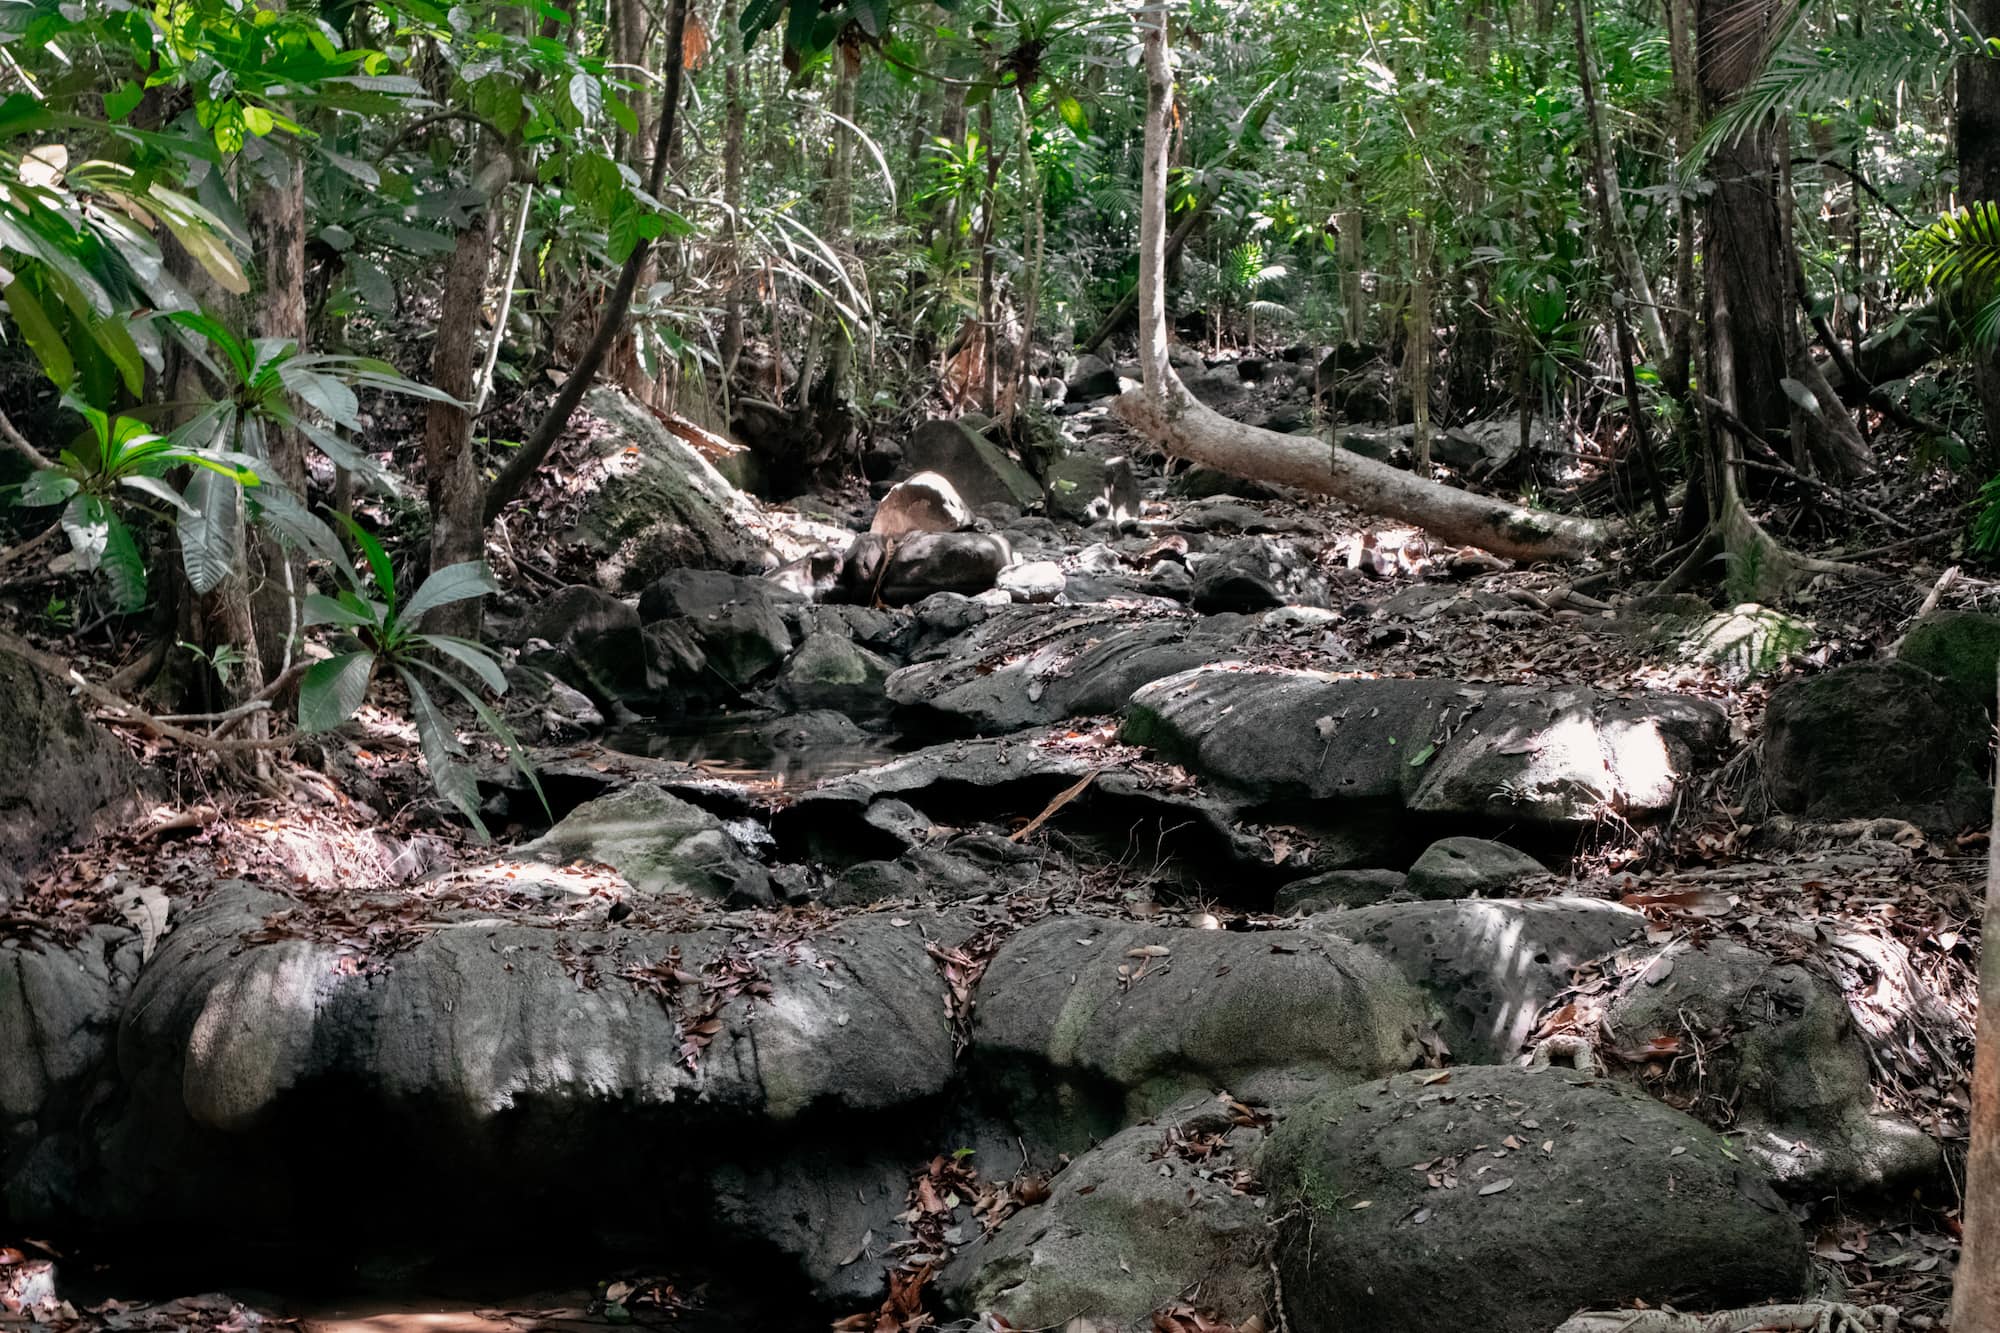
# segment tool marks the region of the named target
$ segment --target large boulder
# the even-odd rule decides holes
[[[1421,998],[1392,966],[1366,949],[1317,932],[1281,931],[1254,934],[1156,926],[1075,916],[1054,916],[1018,933],[993,957],[978,988],[974,1040],[976,1058],[1056,1078],[1079,1091],[1123,1101],[1128,1115],[1147,1115],[1192,1092],[1225,1086],[1240,1095],[1289,1090],[1300,1076],[1349,1082],[1408,1067],[1418,1058],[1426,1025]]]
[[[1040,502],[1041,489],[1025,469],[996,444],[958,419],[933,418],[919,425],[904,444],[904,467],[911,473],[929,472],[939,474],[948,480],[962,500],[976,512],[995,504],[1025,511]]]
[[[573,810],[540,838],[518,849],[518,859],[553,866],[581,863],[609,865],[644,899],[681,894],[714,901],[760,904],[770,901],[769,877],[764,868],[746,856],[716,817],[649,784],[640,783],[591,800]]]
[[[1937,611],[1916,621],[1897,647],[1897,658],[1950,681],[1990,710],[1995,702],[1996,680],[2000,680],[2000,616],[1970,611]]]
[[[1045,478],[1050,513],[1084,525],[1106,519],[1125,519],[1138,517],[1142,497],[1129,459],[1121,456],[1107,458],[1087,451],[1068,454],[1050,465]]]
[[[136,813],[142,778],[129,753],[108,732],[87,717],[67,687],[16,654],[0,650],[0,904],[8,901],[20,876],[30,873],[49,854],[105,830]]]
[[[803,709],[829,709],[857,716],[868,716],[887,710],[885,684],[895,667],[892,663],[841,635],[820,630],[807,636],[780,673],[777,684],[779,691],[793,706]]]
[[[1924,827],[1949,831],[1987,820],[1989,800],[1987,753],[1990,726],[1979,703],[1949,682],[1905,661],[1854,664],[1774,690],[1767,710],[1761,755],[1764,786],[1780,811],[1816,819],[1899,818]]]
[[[1001,571],[1012,562],[1012,550],[1004,537],[976,532],[919,533],[896,541],[874,533],[861,535],[850,545],[842,573],[842,589],[852,600],[896,606],[915,604],[939,592],[972,595],[992,589]]]
[[[572,585],[553,592],[519,621],[511,637],[526,648],[539,642],[548,644],[555,657],[545,662],[530,652],[525,660],[560,677],[612,710],[657,711],[675,678],[699,679],[704,664],[693,642],[662,644],[666,651],[649,651],[638,610],[611,594],[589,585]]]
[[[1052,723],[1071,717],[1116,712],[1140,686],[1226,654],[1235,642],[1182,615],[1150,618],[1097,608],[1019,608],[991,615],[945,648],[936,659],[906,667],[890,678],[890,699],[922,723],[948,731],[998,734]]]
[[[938,473],[921,472],[892,487],[877,505],[869,531],[886,537],[897,538],[920,532],[952,532],[971,526],[972,514],[950,481]]]
[[[1534,901],[1463,901],[1386,903],[1313,918],[1310,926],[1365,945],[1385,957],[1428,994],[1442,1040],[1457,1059],[1475,1063],[1505,1063],[1517,1057],[1550,1003],[1570,986],[1576,968],[1613,951],[1644,929],[1645,917],[1637,910],[1604,900],[1559,898]]]
[[[1086,353],[1078,358],[1066,381],[1066,399],[1073,403],[1090,401],[1114,396],[1120,392],[1119,374],[1111,363],[1093,354]]]
[[[710,668],[734,687],[744,688],[773,670],[789,656],[794,646],[784,611],[798,599],[768,580],[734,575],[714,570],[673,570],[647,585],[640,599],[639,614],[648,625],[672,620],[693,638]]]
[[[1798,963],[1784,963],[1731,941],[1716,939],[1697,943],[1684,940],[1637,960],[1602,1006],[1600,1017],[1617,1066],[1636,1071],[1668,1099],[1698,1112],[1725,1107],[1742,1133],[1738,1143],[1779,1181],[1818,1190],[1869,1191],[1919,1180],[1935,1172],[1941,1161],[1937,1143],[1905,1119],[1876,1112],[1868,1056],[1840,990]],[[1692,1038],[1705,1054],[1699,1064],[1657,1054],[1683,1050]]]
[[[140,969],[143,940],[138,932],[121,926],[96,925],[71,942],[15,935],[0,940],[0,1215],[50,1217],[70,1208],[77,1143],[75,1132],[94,1082],[108,1068],[121,1008]]]
[[[667,569],[685,567],[763,570],[801,553],[793,551],[776,552],[750,535],[765,528],[753,501],[725,479],[697,448],[652,411],[618,389],[600,385],[586,396],[584,406],[601,428],[582,432],[595,457],[596,485],[582,507],[575,535],[595,555],[601,579],[610,587],[635,590]]]
[[[1013,1328],[1087,1328],[1105,1333],[1154,1333],[1153,1314],[1196,1307],[1229,1328],[1271,1315],[1271,1219],[1263,1198],[1242,1188],[1257,1131],[1238,1127],[1209,1100],[1162,1123],[1126,1129],[1085,1153],[1052,1180],[1046,1201],[1022,1211],[960,1251],[940,1282],[948,1303],[966,1315],[998,1314]]]
[[[1452,837],[1433,843],[1413,864],[1408,872],[1407,889],[1420,899],[1454,899],[1504,895],[1527,880],[1547,874],[1546,869],[1532,857],[1502,843],[1473,837]]]
[[[1245,536],[1195,560],[1192,599],[1196,610],[1208,612],[1258,612],[1289,605],[1323,605],[1327,593],[1309,554],[1291,542]]]
[[[1475,685],[1444,679],[1340,678],[1316,672],[1221,665],[1158,680],[1137,690],[1124,712],[1123,739],[1152,747],[1254,802],[1306,806],[1318,820],[1402,811],[1443,819],[1578,828],[1614,814],[1637,822],[1672,810],[1686,776],[1719,751],[1727,736],[1727,717],[1709,701],[1665,694],[1609,694],[1586,687]]]
[[[1709,1310],[1801,1295],[1808,1279],[1807,1252],[1798,1226],[1763,1175],[1711,1129],[1645,1095],[1568,1071],[1486,1067],[1407,1075],[1337,1091],[1295,1111],[1277,1128],[1261,1163],[1275,1211],[1288,1217],[1278,1259],[1290,1327],[1298,1333],[1423,1333],[1453,1327],[1493,1333],[1544,1333],[1579,1308],[1616,1308],[1635,1301]]]
[[[167,936],[125,1006],[117,1047],[124,1091],[97,1126],[102,1220],[135,1225],[167,1219],[270,1240],[369,1216],[388,1229],[433,1216],[437,1199],[448,1196],[469,1230],[560,1210],[591,1218],[620,1211],[602,1187],[606,1161],[649,1181],[641,1214],[651,1226],[700,1224],[706,1207],[696,1182],[711,1162],[787,1134],[842,1133],[942,1095],[954,1075],[947,987],[927,952],[926,925],[905,918],[859,917],[824,927],[639,908],[625,925],[593,924],[570,904],[588,897],[520,877],[473,893],[462,908],[349,894],[321,904],[243,885],[220,885]],[[352,1189],[355,1161],[372,1164],[366,1199]],[[541,891],[560,899],[548,910],[510,907]]]

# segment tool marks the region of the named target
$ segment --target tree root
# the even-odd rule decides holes
[[[1898,1333],[1900,1312],[1889,1306],[1860,1307],[1838,1303],[1816,1302],[1768,1305],[1701,1316],[1666,1310],[1633,1310],[1578,1313],[1558,1327],[1555,1333]]]

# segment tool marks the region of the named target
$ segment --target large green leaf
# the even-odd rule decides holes
[[[101,569],[110,587],[114,604],[119,611],[128,614],[140,610],[146,605],[148,597],[148,576],[144,561],[130,528],[113,512],[108,514],[107,542],[101,562]]]
[[[209,469],[198,469],[191,475],[185,496],[189,508],[176,521],[184,568],[193,591],[205,595],[220,586],[236,568],[241,548],[241,513],[238,487],[226,477]]]
[[[65,472],[55,469],[41,469],[31,473],[22,486],[18,502],[23,506],[36,507],[63,503],[76,494],[79,488],[78,482]]]
[[[408,668],[398,667],[398,672],[409,690],[413,716],[426,766],[435,789],[465,817],[482,841],[490,840],[490,834],[479,814],[479,791],[476,773],[461,759],[465,752],[454,730],[421,681]]]
[[[418,635],[415,640],[457,661],[475,673],[486,687],[496,695],[505,694],[509,683],[490,649],[474,640],[451,635]]]
[[[314,662],[307,670],[301,682],[299,701],[299,723],[302,730],[309,732],[327,731],[342,725],[356,713],[365,701],[375,662],[375,654],[367,651],[355,651]]]
[[[548,802],[531,761],[510,726],[466,684],[448,672],[420,659],[411,659],[410,664],[443,682],[467,701],[485,727],[497,737],[506,749],[513,765],[523,776],[541,803],[545,812],[549,812]]]
[[[288,545],[306,550],[315,557],[331,563],[339,572],[347,586],[359,586],[360,578],[333,529],[310,511],[298,497],[286,488],[266,481],[247,497],[258,520],[265,523]]]
[[[396,597],[393,569],[387,553],[378,541],[348,514],[336,513],[335,517],[346,527],[365,557],[373,585],[389,607],[393,619]]]
[[[4,297],[11,316],[48,377],[59,388],[67,390],[75,376],[75,362],[68,344],[33,291],[22,278],[17,277],[4,287]]]
[[[404,620],[414,624],[435,607],[482,596],[499,591],[499,584],[483,562],[464,562],[445,567],[431,574],[410,598],[401,613]]]

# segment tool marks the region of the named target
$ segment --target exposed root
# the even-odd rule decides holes
[[[1811,1302],[1798,1304],[1768,1305],[1701,1316],[1666,1310],[1634,1310],[1579,1313],[1559,1326],[1555,1333],[1896,1333],[1900,1325],[1899,1311],[1887,1306],[1862,1307],[1828,1302]]]

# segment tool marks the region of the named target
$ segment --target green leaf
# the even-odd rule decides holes
[[[390,560],[381,544],[350,516],[343,513],[336,513],[335,517],[345,526],[363,553],[368,565],[372,583],[390,609],[390,618],[394,619],[396,599],[393,569]]]
[[[420,680],[409,669],[399,666],[397,670],[409,691],[421,751],[435,790],[464,815],[482,841],[490,840],[490,835],[479,814],[479,790],[476,776],[469,765],[461,762],[464,749],[451,725]]]
[[[327,561],[337,569],[348,586],[359,586],[360,578],[332,528],[311,512],[299,498],[285,487],[268,481],[245,496],[258,520],[266,524],[288,545],[309,551],[313,556]]]
[[[18,503],[30,507],[46,506],[63,503],[76,494],[79,488],[78,482],[67,473],[54,469],[41,469],[32,473],[22,486]]]
[[[1800,409],[1816,417],[1821,414],[1822,408],[1818,398],[1810,388],[1798,380],[1784,376],[1780,381],[1781,387],[1788,398]]]
[[[604,95],[602,86],[598,79],[586,72],[578,72],[571,77],[567,89],[570,102],[586,128],[595,126],[602,117]]]
[[[355,651],[314,662],[307,670],[301,682],[299,701],[299,723],[302,730],[309,732],[324,732],[340,726],[352,717],[365,702],[375,662],[374,653],[367,651]]]
[[[294,371],[288,366],[280,370],[280,377],[299,398],[335,424],[354,428],[358,426],[359,402],[353,391],[334,377],[305,370]]]
[[[1066,94],[1057,99],[1056,106],[1059,115],[1067,126],[1078,135],[1087,134],[1089,129],[1088,119],[1081,103],[1075,96]]]
[[[454,659],[474,672],[490,692],[503,696],[508,690],[508,682],[492,650],[476,640],[452,635],[418,635],[418,641]]]
[[[205,595],[224,583],[236,566],[241,546],[241,531],[238,489],[227,477],[206,468],[196,470],[190,478],[186,493],[189,509],[176,520],[184,569],[193,591]]]
[[[499,591],[499,585],[483,562],[464,562],[445,567],[431,574],[410,598],[402,613],[402,619],[414,624],[435,607],[482,596]]]
[[[468,702],[483,725],[499,739],[507,750],[512,764],[523,775],[545,810],[553,816],[535,770],[524,749],[508,724],[469,687],[454,676],[427,662],[414,658],[410,664],[441,680]]]
[[[68,538],[80,569],[93,572],[100,566],[109,540],[109,510],[102,499],[93,495],[79,494],[71,499],[60,520],[63,531]]]
[[[140,474],[120,476],[119,484],[162,501],[181,513],[193,513],[193,508],[187,500],[169,484],[158,478]]]
[[[144,89],[134,82],[128,79],[117,88],[105,94],[103,103],[106,121],[117,122],[126,119],[137,107],[144,97]]]
[[[1419,750],[1409,761],[1409,766],[1413,768],[1421,767],[1428,763],[1435,755],[1438,747],[1435,743],[1430,743]]]
[[[329,625],[347,628],[373,628],[376,624],[375,618],[365,611],[322,594],[312,593],[301,599],[302,624],[307,627]]]
[[[101,568],[110,586],[114,603],[118,610],[129,614],[145,607],[148,596],[148,577],[143,558],[130,529],[115,513],[108,513],[107,541],[101,561]]]
[[[60,389],[68,389],[75,376],[75,364],[67,343],[34,293],[21,278],[17,277],[4,286],[4,297],[10,313],[49,379]]]
[[[188,252],[221,287],[235,295],[246,295],[250,288],[248,276],[223,238],[226,230],[215,216],[197,202],[155,183],[147,197],[160,218]]]
[[[772,26],[784,10],[786,0],[751,0],[745,6],[739,18],[739,26],[746,39],[746,45]]]

